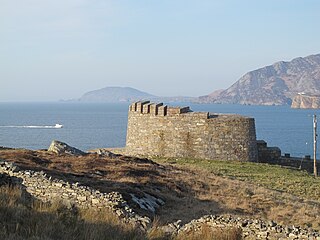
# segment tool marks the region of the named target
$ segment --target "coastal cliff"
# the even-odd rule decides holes
[[[297,94],[292,100],[291,108],[311,109],[316,109],[320,108],[320,95],[313,95]]]

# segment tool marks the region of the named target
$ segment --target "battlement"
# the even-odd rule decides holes
[[[141,114],[148,114],[156,116],[169,116],[178,115],[186,113],[192,112],[189,107],[167,107],[169,106],[162,104],[164,103],[152,103],[149,101],[142,101],[144,102],[139,101],[141,102],[136,102],[132,103],[129,107],[129,111],[131,112],[135,112]]]
[[[211,121],[215,121],[217,120],[224,121],[240,119],[251,119],[251,118],[236,114],[224,114],[204,112],[195,112],[191,110],[189,106],[182,107],[168,106],[161,103],[153,103],[149,101],[141,101],[132,103],[129,107],[129,113],[137,114],[139,116],[146,116],[173,117],[177,119],[180,117],[207,119]]]
[[[162,103],[152,103],[148,101],[132,103],[129,108],[126,147],[126,153],[130,155],[158,156],[165,157],[189,157],[204,159],[236,160],[243,161],[257,161],[257,149],[255,127],[254,119],[234,114],[209,114],[209,112],[194,112],[188,107],[173,107],[165,105]]]

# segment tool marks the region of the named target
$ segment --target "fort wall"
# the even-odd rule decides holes
[[[256,140],[255,123],[253,118],[246,117],[238,115],[218,114],[210,114],[207,112],[192,112],[189,107],[169,107],[161,103],[157,104],[146,102],[137,102],[130,105],[128,116],[128,123],[126,145],[126,154],[133,155],[148,156],[171,157],[180,157],[219,160],[257,161],[258,157]]]

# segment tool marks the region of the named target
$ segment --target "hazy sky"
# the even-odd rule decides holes
[[[215,90],[228,87],[248,71],[282,60],[290,60],[296,57],[320,53],[320,0],[157,0],[0,0],[0,101],[48,101],[80,97],[85,92],[109,86],[130,86],[157,95],[165,96],[180,95],[198,96],[207,94]]]

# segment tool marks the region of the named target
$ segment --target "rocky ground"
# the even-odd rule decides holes
[[[319,223],[320,206],[318,202],[302,199],[289,194],[271,190],[249,183],[219,176],[203,171],[188,169],[169,164],[165,165],[158,164],[151,160],[124,156],[104,150],[89,154],[69,149],[63,152],[53,150],[49,151],[34,151],[22,149],[9,149],[1,148],[0,153],[0,172],[3,178],[9,177],[21,182],[32,195],[45,201],[49,201],[55,197],[62,198],[70,207],[75,206],[86,207],[93,206],[99,208],[108,207],[118,212],[119,216],[144,229],[149,227],[154,218],[158,218],[160,228],[169,234],[175,234],[179,232],[195,231],[205,225],[221,228],[232,226],[241,228],[243,236],[249,239],[277,239],[281,238],[302,239],[317,239],[319,235],[315,228],[320,228]]]

